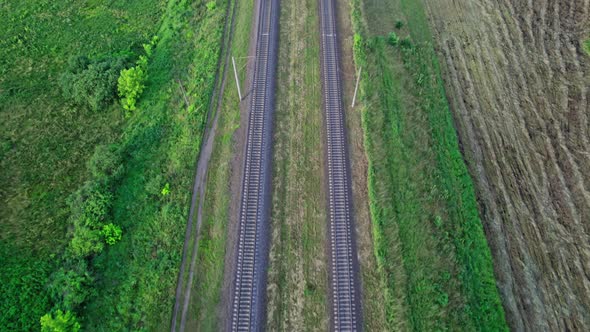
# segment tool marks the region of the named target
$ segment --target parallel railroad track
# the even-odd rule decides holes
[[[332,305],[331,320],[331,326],[333,331],[357,331],[361,330],[360,298],[358,280],[358,265],[355,248],[351,203],[351,182],[347,151],[341,81],[340,77],[337,32],[333,0],[320,0],[321,57],[324,99],[324,113],[326,129],[328,186],[329,190],[329,229],[330,251],[330,284]]]
[[[258,331],[264,328],[265,317],[266,268],[268,257],[268,241],[270,188],[272,123],[272,115],[274,107],[274,77],[276,65],[278,18],[278,0],[259,0],[260,9],[259,14],[254,71],[249,110],[249,115],[240,208],[237,248],[230,327],[231,331]]]

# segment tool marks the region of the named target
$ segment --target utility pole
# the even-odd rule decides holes
[[[239,97],[240,103],[242,99],[242,97],[239,83],[238,74],[237,76],[237,71],[235,63],[235,59],[232,55],[232,61],[234,72],[235,79],[237,87]]]
[[[357,93],[358,88],[361,74],[362,70],[362,67],[360,67],[356,82],[355,89],[354,93],[351,107],[354,107]]]

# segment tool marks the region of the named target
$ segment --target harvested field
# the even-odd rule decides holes
[[[583,52],[582,41],[588,38],[590,1],[457,0],[453,2],[426,0],[443,68],[445,83],[468,168],[474,179],[487,238],[494,258],[494,267],[508,322],[514,330],[564,330],[590,331],[590,211],[590,161],[588,88],[590,84],[590,57]]]

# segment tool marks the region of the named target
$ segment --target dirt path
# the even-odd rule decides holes
[[[581,49],[580,41],[590,33],[588,17],[590,2],[547,0],[537,1],[491,0],[442,2],[426,0],[444,65],[447,89],[470,171],[475,180],[488,239],[495,261],[495,271],[509,322],[514,330],[590,330],[590,198],[590,143],[588,139],[590,108],[588,94],[590,83],[590,62]]]
[[[223,61],[220,56],[219,65],[224,67],[221,75],[217,74],[215,86],[216,86],[211,98],[204,138],[199,154],[187,225],[187,230],[185,236],[183,252],[177,285],[176,294],[171,326],[171,331],[176,331],[177,320],[181,302],[182,302],[182,311],[179,330],[184,332],[187,312],[189,305],[198,251],[198,239],[202,222],[202,213],[208,168],[211,157],[218,120],[221,109],[221,101],[225,87],[230,54],[228,51]],[[223,55],[227,50],[231,49],[231,41],[233,33],[235,13],[236,7],[234,3],[230,18],[229,11],[232,6],[228,6],[226,13],[227,18],[224,30],[220,53]],[[185,270],[187,262],[187,254],[192,241],[192,247],[193,247],[190,266],[186,288],[183,288],[185,277]],[[199,202],[197,213],[197,221],[193,231],[193,222],[197,201]],[[218,78],[221,77],[221,83],[218,90],[217,85]],[[214,118],[209,117],[215,109]]]

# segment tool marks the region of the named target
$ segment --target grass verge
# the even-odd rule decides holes
[[[365,134],[365,144],[369,165],[368,185],[376,255],[385,285],[385,301],[388,330],[507,330],[504,314],[495,284],[490,253],[479,217],[473,186],[460,152],[442,82],[441,74],[421,1],[395,0],[383,8],[382,3],[372,0],[353,0],[352,20],[355,33],[354,52],[356,65],[364,67],[359,98],[363,105],[362,117]],[[401,37],[398,43],[387,43],[390,31]]]
[[[188,331],[215,331],[223,329],[223,319],[219,314],[222,309],[222,289],[224,278],[224,266],[228,234],[229,208],[231,194],[230,189],[230,181],[232,169],[231,163],[235,152],[234,135],[240,124],[240,109],[238,93],[235,84],[232,68],[228,69],[225,89],[223,93],[218,121],[206,184],[205,200],[203,208],[203,219],[199,241],[199,251],[192,294],[189,309],[189,314],[186,327]],[[231,43],[230,55],[235,57],[241,83],[245,81],[246,71],[244,67],[248,54],[254,1],[235,1],[236,10],[235,25]]]

